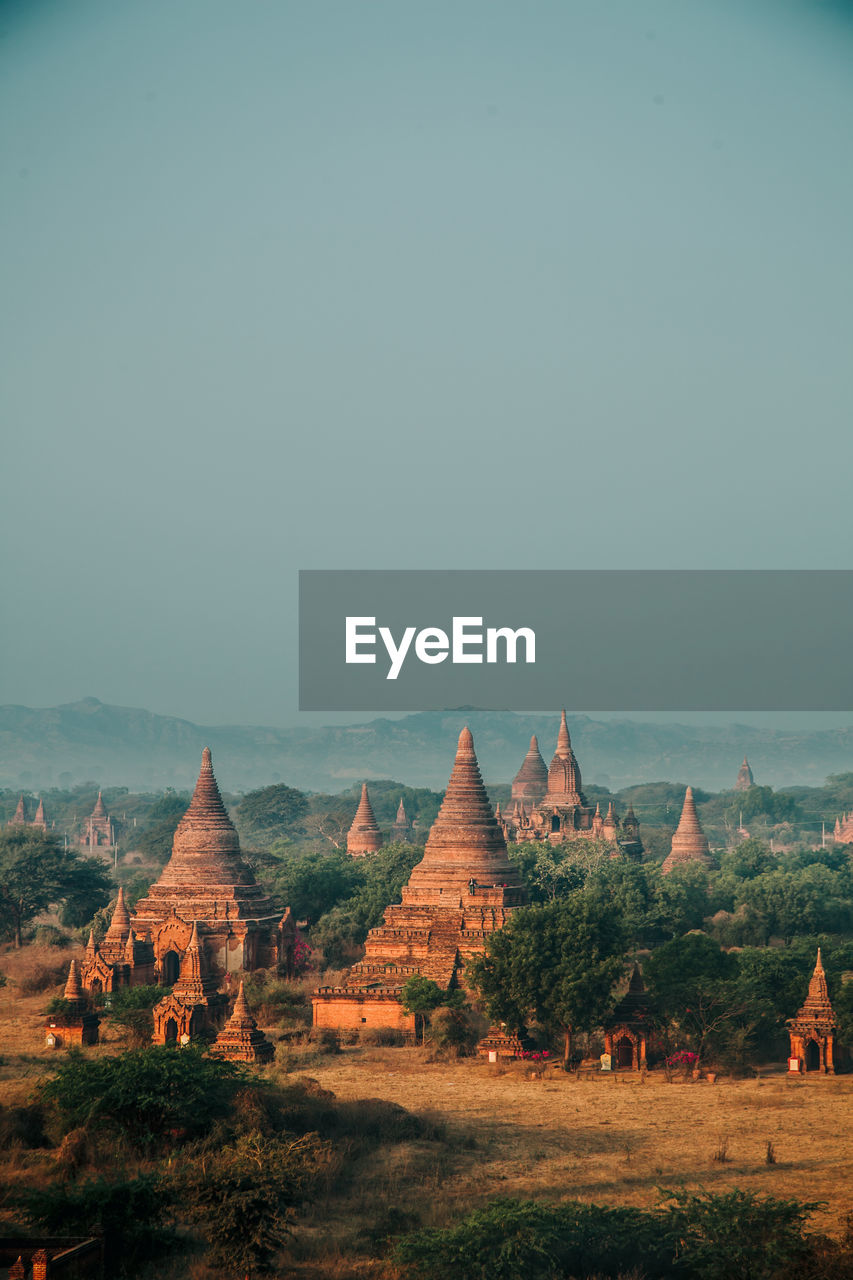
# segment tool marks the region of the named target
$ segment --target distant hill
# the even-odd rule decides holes
[[[380,719],[362,725],[280,729],[255,726],[200,726],[178,718],[86,700],[53,708],[0,707],[0,786],[30,788],[70,785],[92,779],[105,786],[123,785],[140,791],[193,785],[203,745],[213,748],[218,778],[228,791],[243,791],[279,780],[306,790],[341,791],[357,779],[392,777],[410,786],[445,787],[460,727],[470,724],[485,777],[493,783],[508,782],[520,766],[532,733],[537,733],[546,764],[554,751],[559,717],[466,710],[416,713],[396,721]],[[617,789],[634,784],[660,780],[692,784],[711,791],[732,787],[742,758],[747,753],[759,784],[820,786],[827,775],[853,769],[853,730],[783,731],[740,725],[709,727],[594,720],[586,716],[571,716],[568,723],[585,782]]]

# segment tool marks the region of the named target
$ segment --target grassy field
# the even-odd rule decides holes
[[[662,1073],[568,1075],[554,1066],[535,1076],[522,1063],[496,1067],[480,1060],[431,1061],[428,1048],[381,1048],[357,1045],[332,1054],[307,1044],[280,1050],[268,1074],[279,1082],[307,1075],[342,1101],[384,1100],[436,1121],[434,1139],[390,1143],[361,1158],[300,1217],[287,1274],[309,1278],[396,1275],[378,1241],[390,1228],[445,1225],[496,1196],[578,1199],[612,1205],[653,1206],[667,1189],[744,1190],[826,1204],[812,1221],[813,1229],[841,1237],[853,1205],[850,1187],[853,1170],[853,1076],[788,1078],[781,1069],[745,1080],[667,1080]],[[44,1049],[44,1006],[58,988],[23,995],[28,967],[44,966],[44,958],[31,956],[4,965],[12,981],[0,993],[0,1094],[5,1104],[23,1102],[57,1057]],[[0,1177],[33,1180],[51,1175],[51,1153],[0,1152]],[[107,1041],[90,1052],[111,1054],[122,1046],[117,1033],[103,1026]],[[176,1272],[202,1279],[214,1273],[184,1260]]]

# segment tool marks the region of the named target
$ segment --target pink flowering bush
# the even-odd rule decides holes
[[[692,1051],[680,1050],[669,1056],[666,1060],[666,1067],[677,1067],[682,1066],[692,1068],[698,1060],[698,1054]]]

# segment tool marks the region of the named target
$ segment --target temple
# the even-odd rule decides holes
[[[849,812],[837,817],[834,828],[832,838],[836,843],[853,844],[853,812]]]
[[[816,964],[810,982],[806,1001],[795,1017],[788,1022],[790,1042],[789,1071],[817,1071],[823,1074],[835,1074],[836,1042],[837,1021],[829,999],[825,973],[822,963],[820,947],[818,948]]]
[[[369,797],[366,783],[363,783],[359,805],[347,836],[347,852],[353,856],[360,856],[377,851],[383,844],[383,837],[377,824]]]
[[[640,1071],[646,1067],[648,1039],[653,1027],[653,1012],[650,998],[645,989],[639,967],[635,965],[626,994],[617,1005],[605,1025],[605,1050],[611,1057],[613,1068]]]
[[[411,842],[413,834],[413,825],[406,812],[403,799],[401,796],[395,820],[392,830],[392,837],[394,841],[403,842]]]
[[[754,784],[754,777],[746,755],[738,772],[734,790],[738,791],[748,791]]]
[[[161,1044],[179,1043],[186,1044],[201,1033],[212,1033],[222,1025],[227,1009],[227,996],[218,992],[218,981],[211,972],[200,941],[197,921],[193,923],[190,938],[180,962],[180,971],[172,992],[153,1007],[154,1032],[153,1037],[154,1043]]]
[[[521,767],[512,784],[511,806],[507,813],[498,815],[506,840],[519,842],[545,840],[555,843],[578,837],[598,838],[612,843],[617,857],[619,849],[633,857],[642,854],[638,823],[632,811],[621,825],[611,800],[605,817],[589,805],[583,792],[580,768],[572,747],[565,710],[563,709],[555,753],[547,770],[539,750],[538,740],[534,735]]]
[[[160,877],[129,915],[121,889],[108,933],[100,945],[90,938],[83,969],[83,986],[90,991],[110,991],[120,986],[152,983],[173,986],[183,974],[183,961],[195,938],[200,948],[204,973],[213,975],[263,967],[290,966],[297,937],[295,921],[289,909],[283,915],[257,884],[251,869],[241,856],[238,837],[224,807],[213,771],[210,749],[205,748],[198,780],[190,805],[175,831],[172,854]]]
[[[50,1016],[45,1028],[46,1047],[53,1049],[97,1044],[99,1035],[99,1017],[89,1010],[87,996],[82,986],[76,959],[71,959],[68,977],[63,995],[64,1012]]]
[[[677,866],[694,863],[709,867],[714,865],[708,841],[700,825],[693,795],[692,788],[687,786],[680,822],[672,838],[671,851],[662,864],[662,874],[668,874]]]
[[[106,848],[111,848],[115,842],[115,833],[111,819],[107,813],[100,789],[91,815],[86,820],[84,830],[79,841],[80,845],[91,850]]]
[[[43,799],[39,798],[35,814],[33,818],[28,817],[28,808],[22,792],[19,797],[14,815],[8,821],[7,826],[16,826],[25,825],[35,827],[47,832],[50,825],[46,817]]]
[[[319,987],[313,998],[315,1027],[395,1027],[412,1033],[416,1021],[400,1004],[401,989],[411,976],[420,974],[447,988],[457,984],[466,960],[483,951],[487,937],[504,925],[513,909],[526,901],[523,885],[508,856],[503,833],[491,807],[479,768],[470,731],[467,727],[460,734],[454,765],[438,816],[429,833],[423,857],[402,892],[402,902],[386,908],[383,924],[369,932],[364,958],[349,971],[340,987]]]
[[[274,1047],[259,1029],[246,1001],[243,982],[241,981],[233,1012],[217,1037],[210,1051],[228,1060],[252,1064],[261,1064],[271,1062],[274,1056]]]

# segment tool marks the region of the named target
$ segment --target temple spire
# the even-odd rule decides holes
[[[529,748],[520,768],[512,783],[511,794],[512,799],[517,802],[529,800],[535,803],[543,797],[547,788],[548,772],[540,752],[537,736],[533,735],[530,740]]]
[[[561,714],[561,721],[558,734],[557,745],[555,755],[560,756],[567,757],[571,755],[571,742],[567,722],[566,710],[563,708]]]
[[[363,782],[359,804],[347,837],[347,852],[354,856],[359,856],[377,851],[383,845],[383,838],[378,826],[370,800],[366,783]]]
[[[676,865],[692,862],[698,862],[706,866],[713,865],[709,845],[700,824],[695,804],[692,787],[687,786],[681,815],[677,829],[673,836],[671,851],[662,866],[662,872],[667,875]]]
[[[116,904],[106,936],[106,940],[110,942],[125,942],[131,927],[130,916],[125,903],[123,886],[119,886]]]
[[[79,972],[76,959],[72,959],[70,963],[68,976],[64,992],[64,998],[67,1002],[77,1004],[83,1004],[85,1001],[85,996],[81,984]]]
[[[102,796],[101,790],[99,788],[97,799],[91,816],[94,818],[102,818],[107,816]]]

